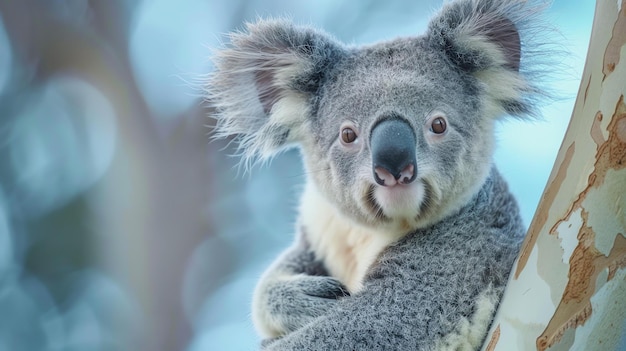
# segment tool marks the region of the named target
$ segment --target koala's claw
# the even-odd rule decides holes
[[[329,299],[336,299],[343,297],[350,296],[350,293],[344,285],[336,279],[329,277],[322,277],[315,276],[311,277],[303,277],[304,279],[298,280],[297,284],[305,294],[314,297]]]

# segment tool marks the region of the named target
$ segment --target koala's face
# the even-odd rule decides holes
[[[521,116],[532,110],[532,95],[537,90],[520,74],[521,40],[516,26],[525,19],[516,17],[515,6],[523,6],[523,2],[461,0],[448,4],[431,22],[425,36],[397,40],[362,48],[348,48],[320,32],[283,21],[264,21],[248,26],[248,32],[232,34],[230,47],[219,52],[215,61],[216,70],[209,84],[209,99],[217,111],[217,136],[237,135],[241,152],[245,160],[269,157],[288,145],[299,144],[302,148],[308,173],[320,192],[346,216],[366,226],[398,231],[406,231],[435,222],[464,205],[481,186],[491,166],[494,119],[505,113]]]
[[[309,172],[320,190],[345,214],[365,225],[403,231],[433,223],[465,203],[481,184],[490,167],[493,133],[493,117],[485,114],[476,79],[453,68],[445,60],[445,54],[431,51],[423,41],[412,39],[392,42],[349,53],[334,69],[319,93],[320,97],[307,124],[307,141],[303,142],[303,152]]]

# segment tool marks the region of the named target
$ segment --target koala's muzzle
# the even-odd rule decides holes
[[[397,184],[408,184],[415,180],[417,172],[416,165],[416,137],[412,128],[407,122],[400,119],[386,119],[375,125],[371,133],[370,140],[370,147],[372,155],[373,175],[375,180],[379,185],[388,186],[393,186]]]

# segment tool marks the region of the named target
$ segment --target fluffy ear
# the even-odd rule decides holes
[[[216,117],[217,121],[216,134],[219,137],[234,135],[239,139],[239,148],[245,161],[268,158],[291,142],[298,141],[305,131],[311,101],[323,83],[326,73],[341,54],[341,47],[325,35],[311,29],[298,27],[284,20],[262,20],[255,24],[248,24],[245,32],[230,34],[230,46],[217,52],[214,59],[215,69],[208,83],[208,101],[217,111]]]
[[[524,54],[522,35],[534,30],[532,20],[540,10],[540,6],[534,5],[528,0],[461,0],[447,4],[429,24],[428,35],[429,41],[439,50],[443,50],[451,62],[460,69],[475,75],[483,83],[487,97],[486,104],[488,109],[496,115],[506,113],[519,116],[532,113],[532,100],[530,96],[537,92],[526,79],[520,68],[521,59]]]

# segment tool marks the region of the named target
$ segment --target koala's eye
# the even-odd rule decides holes
[[[447,127],[447,123],[445,119],[442,117],[438,117],[434,119],[433,118],[430,129],[433,133],[437,134],[441,134],[445,132]]]
[[[355,141],[357,137],[356,133],[352,128],[348,127],[343,127],[341,131],[341,139],[344,143],[349,144]]]

